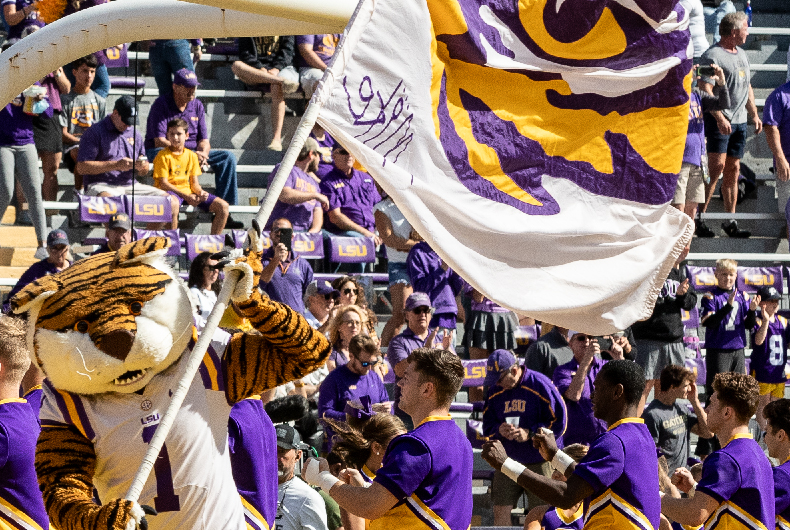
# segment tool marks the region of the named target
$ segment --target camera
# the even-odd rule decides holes
[[[710,77],[716,75],[713,67],[709,65],[702,65],[697,68],[697,73],[699,76]]]

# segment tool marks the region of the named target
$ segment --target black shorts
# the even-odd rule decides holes
[[[52,118],[47,118],[40,115],[34,116],[32,120],[33,124],[34,140],[37,150],[46,152],[55,153],[61,152],[63,148],[62,137],[62,127],[60,123],[60,111],[54,111]]]
[[[745,123],[741,124],[731,124],[732,132],[728,135],[721,134],[718,128],[715,118],[708,113],[704,113],[704,120],[705,134],[707,142],[707,153],[725,153],[730,157],[740,159],[744,156],[747,134],[747,126]]]

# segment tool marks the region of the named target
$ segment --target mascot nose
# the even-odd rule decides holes
[[[132,332],[127,330],[116,330],[102,336],[98,346],[101,351],[112,357],[124,361],[131,349],[136,335]]]

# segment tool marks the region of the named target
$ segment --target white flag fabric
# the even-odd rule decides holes
[[[687,15],[671,0],[363,0],[331,67],[331,77],[316,93],[314,102],[322,106],[318,122],[362,163],[433,249],[476,289],[506,308],[556,325],[595,334],[611,333],[649,316],[667,274],[693,233],[693,220],[670,206],[686,140],[691,66]]]

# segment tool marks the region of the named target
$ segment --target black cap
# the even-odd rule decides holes
[[[120,228],[126,230],[131,230],[131,224],[130,219],[128,215],[124,213],[119,213],[112,216],[109,221],[108,227],[111,231],[113,229]]]
[[[138,123],[137,111],[134,98],[128,95],[124,95],[115,102],[114,110],[118,111],[120,117],[123,123],[130,126],[135,125]]]
[[[775,287],[771,286],[764,286],[759,289],[758,294],[762,301],[777,301],[781,299],[781,295]]]
[[[276,425],[277,445],[284,449],[293,449],[300,450],[301,440],[298,432],[294,428],[287,424]]]
[[[69,241],[67,236],[64,231],[59,229],[55,229],[50,232],[47,237],[47,247],[51,248],[60,245],[69,245]]]

